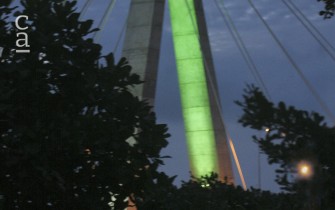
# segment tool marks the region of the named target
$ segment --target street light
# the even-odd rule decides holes
[[[312,177],[313,175],[313,169],[312,165],[309,162],[303,161],[299,163],[298,164],[297,168],[298,170],[298,174],[300,178],[304,179],[308,179]]]
[[[306,175],[308,175],[310,171],[310,169],[307,165],[303,165],[305,166],[302,166],[300,170],[301,172],[301,174]]]
[[[321,193],[318,184],[319,183],[315,181],[317,180],[311,180],[317,177],[313,177],[314,175],[314,164],[305,160],[300,162],[297,165],[297,170],[298,178],[302,181],[301,190],[305,191],[306,199],[306,207],[305,209],[311,210],[320,209],[320,205],[321,205],[320,201]]]

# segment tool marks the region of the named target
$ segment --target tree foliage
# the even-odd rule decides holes
[[[93,20],[79,21],[79,13],[75,12],[76,1],[48,0],[23,0],[21,10],[15,10],[15,16],[22,14],[29,16],[27,23],[31,54],[17,54],[11,51],[15,46],[16,30],[9,17],[13,17],[13,12],[3,0],[0,6],[1,26],[0,45],[7,49],[0,62],[0,130],[1,134],[0,147],[0,191],[5,197],[5,209],[59,209],[110,209],[109,202],[117,209],[123,209],[127,204],[126,198],[134,199],[138,204],[147,202],[151,191],[161,179],[172,182],[164,174],[157,172],[158,166],[163,163],[159,154],[161,149],[167,145],[167,129],[165,125],[156,124],[155,115],[146,102],[141,101],[130,93],[129,88],[141,83],[138,76],[131,73],[131,68],[123,57],[116,65],[112,54],[101,56],[101,47],[88,38],[90,33],[96,30],[91,28]]]
[[[217,175],[213,174],[212,175],[203,177],[200,179],[193,179],[187,182],[183,182],[181,187],[173,193],[172,200],[167,204],[165,209],[192,209],[197,210],[210,209],[239,210],[277,210],[286,209],[297,210],[301,210],[301,203],[297,202],[298,198],[297,195],[280,193],[278,194],[272,193],[268,191],[263,191],[253,188],[245,191],[239,186],[235,186],[219,181]]]
[[[333,17],[334,16],[335,8],[335,0],[318,0],[320,3],[320,1],[324,3],[325,4],[324,8],[325,9],[319,12],[321,13],[318,13],[326,19],[329,19]]]
[[[259,89],[253,86],[249,86],[246,90],[244,97],[244,101],[236,103],[243,108],[244,113],[239,121],[245,126],[258,130],[268,129],[264,137],[253,136],[254,141],[258,143],[262,151],[268,156],[268,160],[270,164],[279,164],[276,181],[286,190],[299,193],[306,194],[307,198],[316,197],[315,205],[324,207],[320,209],[333,209],[335,204],[332,198],[335,196],[335,184],[334,180],[335,174],[335,158],[333,150],[335,147],[335,128],[328,126],[325,122],[323,117],[316,113],[299,110],[292,106],[286,106],[284,102],[280,102],[276,105],[268,100]],[[297,174],[297,165],[302,161],[306,161],[312,165],[313,176],[309,179],[304,179]]]

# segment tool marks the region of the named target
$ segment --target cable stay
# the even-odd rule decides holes
[[[100,39],[101,34],[104,29],[107,22],[115,5],[116,1],[117,0],[111,0],[108,6],[105,11],[103,16],[99,23],[98,27],[100,30],[95,32],[93,35],[93,40],[97,43]],[[128,17],[122,27],[121,31],[118,36],[117,41],[113,49],[113,51],[115,54],[119,47],[119,44],[122,38],[122,36],[124,33],[127,23]],[[92,0],[87,0],[84,5],[81,11],[80,12],[80,19],[84,19],[83,18],[86,14],[88,9],[92,2]]]
[[[253,60],[240,35],[237,29],[224,4],[224,0],[221,1],[219,6],[218,0],[214,1],[226,25],[234,40],[237,45],[239,50],[243,57],[247,65],[249,70],[254,78],[257,84],[263,91],[267,97],[271,100],[271,98],[268,90],[260,74],[258,69]]]
[[[110,2],[106,10],[105,11],[103,16],[100,22],[99,23],[98,27],[100,30],[95,32],[93,36],[93,40],[96,42],[98,42],[100,38],[101,33],[103,30],[114,7],[116,0],[110,0]]]
[[[227,143],[229,143],[230,149],[233,155],[234,160],[236,165],[238,169],[239,174],[243,187],[246,192],[247,188],[247,187],[244,176],[243,177],[242,169],[239,163],[238,157],[237,157],[233,142],[232,141],[227,132],[226,135],[228,139],[229,139]],[[219,118],[222,123],[223,125],[224,123],[224,119],[222,115],[222,109],[221,104],[219,100],[218,94],[215,87],[213,79],[214,78],[208,77],[209,79],[210,87],[213,91],[214,97],[215,102],[219,110]],[[191,18],[194,31],[197,32],[197,27],[196,18]],[[202,59],[204,60],[204,64],[205,70],[206,71],[208,75],[211,75],[209,71],[208,65],[206,59]],[[191,8],[188,2],[188,0],[185,0],[186,4],[187,7],[190,15],[192,14]],[[205,57],[204,54],[203,49],[200,47],[201,52],[203,57]],[[200,37],[198,33],[196,33],[199,41],[200,43]]]
[[[92,0],[87,0],[84,5],[80,12],[80,16],[79,19],[82,20],[83,18],[83,16],[84,18],[86,14],[88,9],[92,2]]]
[[[291,0],[287,0],[298,12],[301,16],[310,26],[323,40],[325,42],[326,42],[329,47],[335,52],[335,48],[320,32],[309,20],[300,10]]]
[[[264,19],[258,10],[252,2],[251,0],[248,0],[248,2],[267,29],[272,37],[278,45],[297,73],[314,97],[321,107],[322,109],[325,113],[332,121],[335,125],[335,118],[334,116],[326,104],[319,95],[314,87],[306,77],[302,71],[294,60],[290,55],[284,46],[280,41],[271,28],[268,24]]]
[[[113,50],[114,54],[117,52],[119,45],[120,42],[123,34],[124,34],[127,24],[128,20],[128,18],[127,18],[124,23],[117,39],[117,41]]]
[[[335,51],[334,47],[330,44],[324,36],[320,33],[318,29],[316,29],[313,25],[303,14],[300,10],[300,9],[295,6],[290,0],[282,0],[282,1],[285,5],[294,15],[301,23],[306,29],[322,47],[332,59],[334,62],[335,60],[335,54],[334,56]],[[333,51],[329,50],[329,46],[332,50]],[[325,42],[327,45],[327,46],[324,44]],[[298,15],[297,13],[298,11]]]

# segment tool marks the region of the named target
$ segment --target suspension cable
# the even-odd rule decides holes
[[[264,19],[258,10],[252,2],[253,1],[249,0],[248,1],[250,5],[256,13],[257,15],[265,26],[275,41],[283,52],[286,57],[294,68],[294,69],[312,94],[323,110],[333,122],[335,125],[335,118],[334,116],[328,107],[319,95],[314,87],[305,76],[301,69],[299,67],[294,60],[290,55],[284,46],[272,30],[268,24]]]
[[[258,86],[261,87],[267,97],[271,100],[271,98],[268,90],[260,74],[258,69],[253,60],[240,35],[235,25],[226,8],[224,5],[224,0],[221,1],[221,5],[219,5],[218,0],[214,0],[215,4],[219,11],[226,25],[234,40],[237,45],[239,50],[243,57],[247,65],[249,70],[254,78]]]
[[[292,1],[288,1],[282,0],[282,1],[286,6],[295,16],[302,24],[306,29],[314,38],[322,47],[332,59],[334,61],[335,61],[335,57],[334,55],[320,39],[315,33],[316,33],[320,36],[321,34],[321,38],[329,44],[327,45],[332,47],[330,43],[326,40],[325,39],[319,31],[315,28],[314,27],[314,32],[312,31],[310,27],[311,27],[311,23],[310,22],[306,22],[305,23],[306,19],[304,20],[299,16],[295,10],[296,10],[299,8],[292,8]],[[298,10],[300,15],[303,14]],[[291,2],[289,3],[287,2]]]
[[[119,34],[118,39],[117,37],[117,41],[113,50],[114,54],[115,54],[118,49],[120,41],[121,41],[122,36],[124,33],[127,25],[128,19],[128,17],[123,24],[121,31]]]
[[[84,5],[80,12],[80,19],[82,20],[84,16],[85,16],[87,11],[89,7],[92,2],[92,0],[87,0]]]
[[[321,37],[324,42],[328,44],[327,45],[335,52],[335,48],[334,47],[320,32],[308,19],[300,10],[291,0],[288,0],[289,3],[290,1],[290,3],[301,16],[310,26],[319,36],[320,37]]]
[[[110,2],[106,10],[105,11],[103,16],[100,22],[99,23],[98,27],[100,30],[95,32],[93,36],[93,40],[96,42],[98,42],[100,38],[101,33],[103,30],[114,7],[116,0],[110,0]]]
[[[115,5],[116,1],[117,0],[111,0],[100,22],[98,28],[101,30],[94,33],[93,38],[96,41],[94,42],[98,42],[100,38],[100,34],[104,29],[108,19]],[[122,27],[121,31],[118,36],[117,41],[113,49],[114,54],[115,54],[119,47],[119,42],[120,44],[121,39],[126,27],[128,18],[127,18]],[[92,1],[93,0],[87,0],[82,9],[80,13],[80,17],[84,17],[87,10]]]
[[[229,143],[231,151],[233,154],[236,166],[238,167],[240,178],[242,182],[244,188],[246,191],[246,186],[244,177],[236,153],[234,146],[232,142],[231,138],[229,138],[227,131],[225,131],[226,136],[229,140]],[[222,115],[222,111],[221,104],[220,105],[218,94],[215,88],[214,81],[213,83],[213,78],[211,78],[211,76],[206,77],[209,78],[210,88],[212,89],[214,97],[214,100],[218,108],[219,112],[219,118],[223,125],[224,125],[224,120]],[[198,32],[197,31],[197,26],[195,22],[194,18],[191,18],[193,27],[197,35],[199,42],[200,44],[200,37]],[[203,59],[205,68],[205,70],[207,73],[207,75],[211,75],[210,74],[208,66],[206,59]],[[185,0],[190,16],[192,17],[192,12],[189,4],[187,0]],[[204,53],[202,47],[200,47],[201,52],[203,57],[204,57]],[[241,174],[240,172],[241,170]]]

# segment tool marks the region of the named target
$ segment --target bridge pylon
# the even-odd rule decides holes
[[[220,180],[233,184],[234,180],[230,154],[228,146],[227,136],[221,113],[221,107],[213,62],[207,30],[206,21],[202,1],[200,0],[169,0],[169,5],[175,53],[185,129],[185,131],[191,170],[193,176],[199,178],[213,172],[219,175]],[[159,57],[165,0],[132,0],[128,18],[126,34],[123,51],[123,55],[128,59],[134,70],[140,76],[144,83],[135,89],[134,93],[142,99],[148,100],[151,105],[154,105],[157,73]]]

